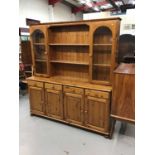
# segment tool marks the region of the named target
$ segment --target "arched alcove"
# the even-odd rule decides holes
[[[32,33],[32,37],[33,43],[44,43],[45,39],[44,33],[40,30],[36,29],[38,30],[36,30]]]
[[[93,38],[93,43],[96,44],[111,43],[112,43],[112,34],[111,30],[107,27],[103,26],[104,27],[100,27],[95,30],[93,36],[94,40]]]
[[[93,34],[93,57],[92,61],[93,67],[92,65],[93,69],[92,76],[92,80],[99,81],[104,81],[109,82],[110,80],[110,73],[111,61],[112,43],[112,34],[111,30],[107,27],[103,26],[96,29]]]
[[[35,66],[35,73],[38,74],[47,74],[47,56],[45,46],[45,38],[44,33],[40,30],[38,29],[34,31],[31,36],[32,37],[33,49],[34,54]]]

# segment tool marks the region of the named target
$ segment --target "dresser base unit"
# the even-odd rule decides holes
[[[104,86],[87,83],[78,82],[74,82],[70,83],[69,81],[64,81],[58,80],[56,81],[51,78],[32,77],[28,79],[29,92],[30,106],[30,111],[32,115],[36,115],[41,116],[71,125],[75,126],[102,134],[108,137],[111,137],[113,129],[114,123],[110,118],[111,90],[113,89],[109,86]]]

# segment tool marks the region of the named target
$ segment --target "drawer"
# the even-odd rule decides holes
[[[90,96],[94,97],[101,98],[109,99],[109,93],[108,92],[100,91],[93,90],[87,89],[85,89],[85,94],[86,96]]]
[[[43,88],[43,82],[33,81],[28,81],[28,85],[30,86],[39,87]]]
[[[57,84],[45,83],[45,88],[48,89],[58,90],[58,91],[62,90],[62,85]]]
[[[64,92],[71,93],[80,94],[84,94],[84,89],[70,86],[64,86],[63,89],[64,87]]]

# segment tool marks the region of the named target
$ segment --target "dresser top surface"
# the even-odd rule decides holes
[[[58,25],[56,24],[60,25],[58,24],[62,25],[60,24],[64,25],[67,24],[65,25],[70,24],[84,24],[88,22],[92,22],[103,21],[113,21],[114,20],[121,21],[121,18],[117,17],[113,18],[105,18],[99,19],[87,20],[73,21],[67,21],[55,22],[41,23],[37,24],[33,24],[30,26],[43,25],[48,25],[52,24],[53,25]]]
[[[52,77],[48,78],[40,77],[33,76],[26,79],[29,80],[38,81],[42,82],[51,83],[58,84],[67,85],[71,86],[84,88],[98,90],[110,92],[112,91],[112,87],[111,86],[101,85],[94,84],[87,82],[74,81],[61,79],[56,78]]]

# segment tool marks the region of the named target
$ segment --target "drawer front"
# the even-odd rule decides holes
[[[51,89],[61,91],[62,89],[62,85],[57,84],[45,83],[45,88],[47,89]]]
[[[84,94],[84,89],[75,87],[68,86],[64,86],[64,92],[71,93],[80,94]]]
[[[85,89],[85,94],[86,96],[90,96],[94,97],[101,98],[109,99],[110,96],[108,92],[99,91],[93,90]]]
[[[28,85],[31,86],[43,88],[43,82],[33,81],[28,81]]]

